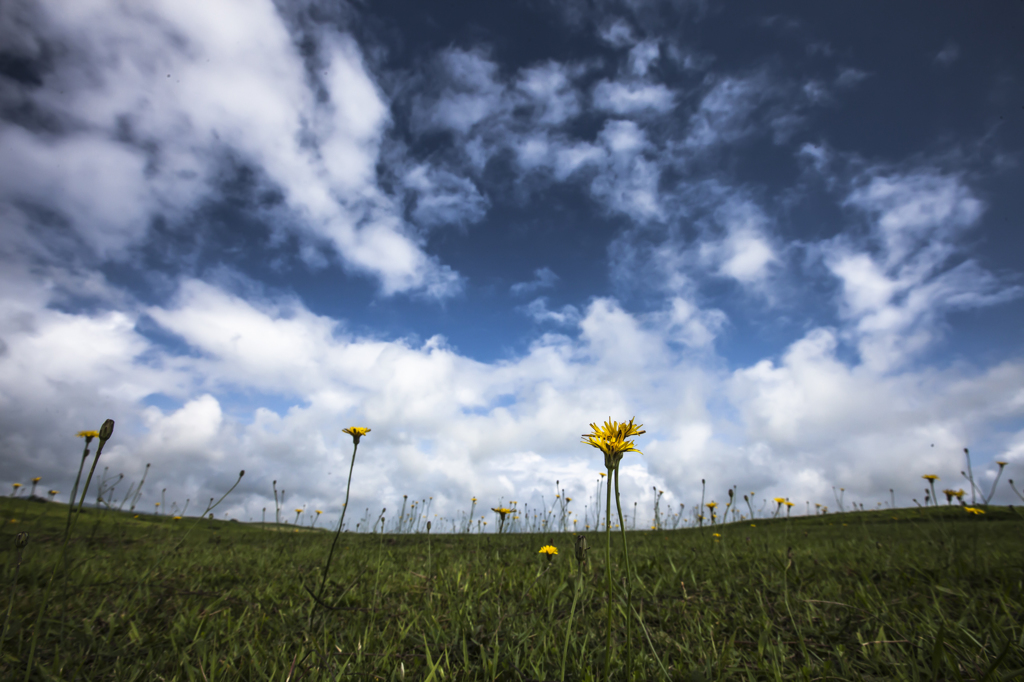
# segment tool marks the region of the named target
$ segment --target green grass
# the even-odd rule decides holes
[[[318,587],[332,532],[229,522],[120,514],[90,508],[81,516],[70,542],[67,595],[58,582],[42,623],[31,680],[400,680],[444,680],[558,680],[575,584],[571,535],[341,535],[324,598],[337,609],[310,608]],[[633,603],[643,619],[632,626],[635,680],[673,679],[688,680],[1004,680],[1024,676],[1024,519],[1015,511],[990,506],[984,516],[972,516],[955,507],[855,513],[749,522],[714,528],[629,533],[630,555],[635,574]],[[12,615],[0,658],[0,679],[23,680],[38,609],[63,538],[67,506],[2,498],[0,508],[4,526],[0,540],[4,569],[0,612]],[[565,679],[600,680],[604,658],[605,604],[603,534],[589,533],[590,564],[572,623]],[[625,600],[619,584],[614,595],[613,679],[625,679]],[[15,532],[30,533],[10,602],[17,558]],[[620,538],[612,536],[615,580],[624,580]],[[537,552],[543,544],[554,544],[561,552],[551,562]],[[170,551],[194,524],[195,528],[176,551]]]

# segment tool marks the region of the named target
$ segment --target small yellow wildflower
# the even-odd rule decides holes
[[[368,428],[352,426],[342,430],[342,432],[352,436],[354,444],[358,446],[361,437],[367,434],[372,430]]]
[[[775,501],[780,505],[786,502],[785,498],[777,497],[772,499]]]
[[[971,507],[964,507],[965,511],[976,515],[985,513],[983,509]]]
[[[538,553],[545,554],[549,556],[556,555],[559,553],[556,547],[551,545],[545,545],[540,549]]]
[[[96,431],[89,430],[85,431],[81,431],[76,434],[77,437],[84,437],[88,443],[94,438],[98,438],[100,434]]]
[[[756,524],[752,523],[749,525],[752,527],[756,527]]]
[[[41,477],[36,477],[32,479],[32,481],[35,485],[36,484],[41,480]]]
[[[716,502],[713,501],[708,503],[704,505],[713,510],[718,506]]]
[[[13,486],[15,490],[16,490],[21,487],[22,487],[22,484],[18,483],[14,483]]]
[[[718,533],[713,533],[712,536],[716,538],[720,538],[722,536]]]
[[[600,472],[599,474],[602,478],[606,476],[607,475],[603,472]]]
[[[783,502],[787,507],[791,507],[795,504],[787,500]]]
[[[614,422],[610,418],[600,427],[594,423],[590,424],[592,432],[581,436],[582,442],[598,449],[604,453],[606,470],[616,469],[624,453],[635,452],[642,454],[628,438],[646,433],[640,428],[644,425],[636,425],[633,418],[628,422]]]
[[[177,520],[181,520],[183,518],[180,516],[176,516],[172,517],[172,520],[177,521]]]
[[[940,478],[936,475],[930,474],[926,475],[923,475],[922,478],[930,481],[934,481],[939,479]]]
[[[513,510],[508,508],[502,507],[497,508],[492,508],[492,512],[493,511],[499,514],[503,522],[506,516],[506,515],[512,513]]]
[[[997,459],[996,464],[1001,468],[1006,466],[1008,462],[1004,461],[998,461]]]

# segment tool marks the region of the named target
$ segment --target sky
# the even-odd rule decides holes
[[[924,474],[938,475],[937,488],[965,488],[965,446],[985,495],[1007,461],[992,503],[1020,502],[1005,481],[1024,478],[1024,63],[1022,3],[805,3],[536,0],[502,3],[381,1],[157,0],[151,2],[10,0],[0,22],[0,486],[40,480],[67,500],[81,457],[79,431],[117,422],[96,476],[125,474],[112,496],[119,499],[151,464],[138,509],[219,498],[245,469],[246,475],[216,512],[246,521],[274,508],[273,481],[293,508],[319,509],[336,525],[353,448],[345,427],[368,426],[352,471],[352,513],[430,497],[438,516],[515,501],[536,508],[564,489],[580,519],[604,464],[599,452],[579,442],[593,421],[636,419],[646,430],[620,469],[623,505],[650,511],[658,488],[663,509],[699,505],[702,486],[723,507],[729,490],[837,508],[834,488],[868,507],[924,501]]]

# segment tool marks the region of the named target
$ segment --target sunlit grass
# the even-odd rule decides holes
[[[794,503],[783,497],[759,513],[745,494],[750,519],[737,515],[733,488],[720,518],[716,501],[701,501],[680,530],[666,530],[656,494],[654,531],[628,533],[618,491],[618,464],[625,452],[639,452],[628,438],[643,433],[637,425],[609,421],[583,438],[605,455],[606,471],[593,504],[594,531],[569,534],[572,501],[558,485],[554,504],[535,513],[498,503],[496,532],[485,533],[472,498],[468,516],[445,520],[455,532],[438,535],[426,499],[403,506],[397,518],[367,516],[353,528],[344,524],[349,490],[337,527],[316,529],[320,509],[308,524],[280,522],[285,490],[277,491],[274,523],[219,521],[211,512],[235,487],[197,516],[134,513],[142,482],[116,505],[101,484],[97,507],[83,506],[96,459],[79,497],[77,479],[69,505],[48,501],[32,496],[0,498],[4,561],[0,679],[181,680],[387,680],[806,679],[1009,680],[1024,674],[1023,516],[1019,509],[981,504],[965,505],[963,490],[946,489],[947,506],[939,506],[931,488],[924,507],[829,514],[819,503],[813,516],[789,516]],[[93,438],[110,439],[111,427],[79,434],[87,439],[79,479]],[[358,446],[370,429],[354,427],[349,487]],[[603,534],[604,556],[587,553]],[[69,588],[50,598],[57,579]],[[612,522],[612,488],[618,522]],[[611,544],[613,527],[623,542]],[[88,532],[74,532],[80,519]]]

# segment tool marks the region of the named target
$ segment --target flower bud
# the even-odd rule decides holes
[[[101,441],[105,441],[109,439],[112,435],[114,427],[115,422],[111,419],[107,419],[100,428],[99,433],[99,438]]]
[[[16,536],[16,548],[21,551],[27,544],[29,536],[27,532],[19,532]]]

